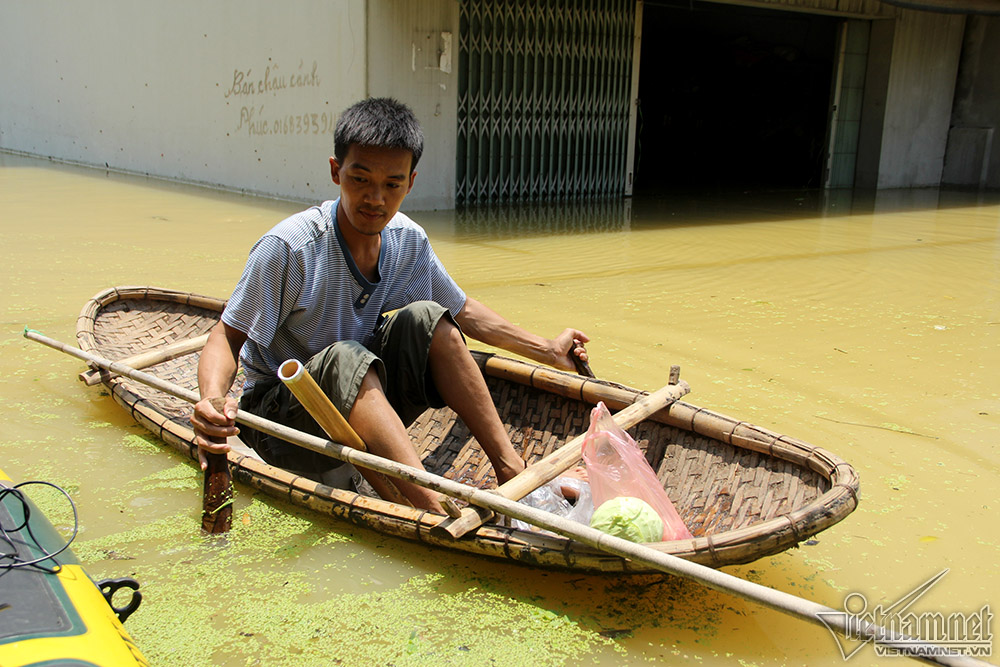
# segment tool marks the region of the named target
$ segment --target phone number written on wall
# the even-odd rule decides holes
[[[315,113],[290,114],[273,117],[266,116],[263,105],[256,107],[242,106],[240,113],[240,122],[236,128],[236,132],[246,131],[249,136],[280,135],[300,135],[307,134],[316,135],[327,134],[332,135],[336,126],[337,115],[329,112]]]

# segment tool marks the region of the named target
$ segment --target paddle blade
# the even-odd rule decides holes
[[[571,349],[569,356],[573,362],[577,370],[578,374],[585,377],[594,378],[596,377],[588,362],[581,359]],[[582,346],[582,342],[578,339],[574,339],[574,348],[577,346]]]
[[[207,454],[208,467],[205,472],[204,485],[202,525],[202,532],[208,534],[228,533],[231,527],[233,489],[231,477],[226,456],[221,454]]]

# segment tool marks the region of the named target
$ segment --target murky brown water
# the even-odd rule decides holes
[[[436,251],[465,290],[522,325],[551,336],[569,324],[588,332],[594,369],[600,376],[651,390],[663,384],[670,364],[679,364],[693,390],[688,400],[831,449],[856,465],[862,478],[862,504],[855,513],[805,547],[727,571],[839,609],[851,591],[886,606],[946,567],[951,571],[911,610],[971,613],[998,599],[997,492],[1000,488],[1000,204],[995,197],[917,191],[870,198],[795,194],[709,196],[494,212],[413,214],[430,232]],[[225,297],[238,277],[249,246],[273,224],[302,205],[256,199],[0,154],[0,203],[2,295],[0,466],[16,480],[45,479],[69,488],[81,513],[81,532],[74,546],[95,578],[130,575],[140,580],[147,600],[127,625],[155,664],[416,664],[632,664],[680,660],[704,664],[842,664],[837,646],[827,631],[685,581],[657,577],[627,580],[544,572],[427,549],[293,511],[239,488],[236,527],[228,549],[214,548],[195,537],[201,491],[193,465],[153,443],[99,388],[86,388],[75,379],[80,363],[21,338],[24,325],[73,343],[76,317],[86,299],[111,284],[150,284]],[[57,524],[70,521],[67,509],[43,500]],[[850,664],[875,661],[868,646]]]

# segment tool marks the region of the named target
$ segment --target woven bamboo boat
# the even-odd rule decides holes
[[[628,431],[645,453],[694,538],[646,545],[712,567],[749,562],[787,549],[840,521],[858,505],[858,476],[851,465],[824,449],[678,400]],[[244,448],[229,452],[229,463],[235,481],[298,505],[389,535],[479,555],[543,567],[596,572],[649,572],[635,563],[562,537],[488,523],[458,540],[431,530],[444,516],[324,485],[269,465]],[[609,382],[575,375],[491,354],[473,352],[515,447],[530,465],[587,429],[591,408],[601,400],[614,412],[642,398],[643,392]],[[78,320],[77,337],[81,349],[114,360],[133,357],[204,335],[218,322],[225,300],[151,287],[117,287],[98,294],[85,305]],[[427,411],[408,429],[428,471],[485,489],[495,485],[490,464],[462,421],[448,408]],[[129,379],[102,374],[101,379],[116,400],[138,422],[164,442],[195,460],[198,454],[188,420],[192,406]],[[181,355],[145,368],[146,372],[195,391],[198,351],[183,350]],[[238,397],[240,377],[232,394]]]

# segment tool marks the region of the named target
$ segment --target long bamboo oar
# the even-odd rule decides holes
[[[602,532],[552,514],[434,474],[310,435],[241,411],[235,416],[239,422],[311,450],[423,486],[515,518],[659,571],[691,579],[720,592],[732,594],[839,633],[852,640],[865,642],[872,641],[912,658],[934,664],[989,667],[987,663],[957,653],[951,649],[904,635],[856,616],[733,576]],[[25,337],[130,378],[186,401],[196,403],[200,398],[196,393],[141,371],[137,371],[25,329]]]

